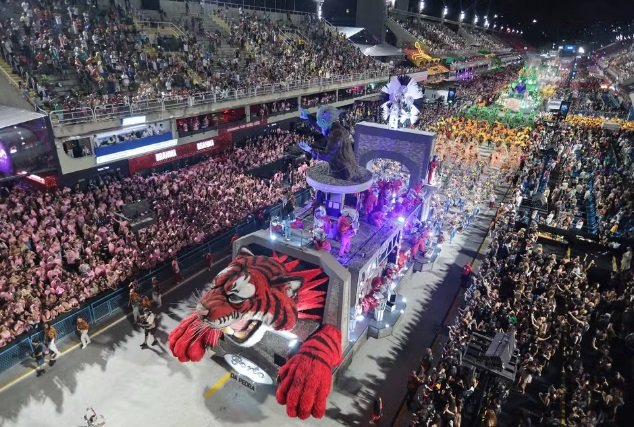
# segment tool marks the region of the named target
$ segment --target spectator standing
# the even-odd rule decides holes
[[[79,333],[80,333],[81,347],[83,350],[91,341],[91,340],[88,334],[89,327],[89,323],[81,317],[77,317],[76,327]]]
[[[56,345],[57,332],[55,328],[51,326],[47,323],[44,323],[43,329],[45,342],[49,352],[51,352],[50,361],[51,366],[54,364],[57,357],[61,355],[61,353],[58,349]]]
[[[417,375],[416,371],[412,371],[408,379],[407,384],[407,400],[408,404],[412,402],[419,388],[424,382],[422,378]]]
[[[177,284],[181,283],[182,281],[182,276],[179,264],[177,258],[174,258],[171,263],[171,267]]]
[[[36,372],[38,377],[45,373],[44,362],[45,364],[45,347],[40,341],[36,340],[32,340],[32,346],[33,350],[32,355],[36,362]]]
[[[204,256],[205,261],[207,265],[208,270],[211,271],[211,269],[215,261],[214,258],[213,254],[211,252],[207,252]]]
[[[427,349],[426,347],[425,353],[422,358],[421,361],[421,373],[427,373],[433,366],[433,354],[432,349],[428,347]]]

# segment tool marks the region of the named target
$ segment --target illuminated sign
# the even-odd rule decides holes
[[[212,139],[208,140],[206,140],[198,142],[196,145],[197,151],[209,148],[214,147],[214,140]]]
[[[96,162],[98,164],[106,163],[136,156],[167,148],[172,147],[177,145],[177,139],[170,140],[154,144],[143,146],[129,150],[121,151],[97,157]]]
[[[171,149],[173,150],[170,150],[158,153],[154,156],[157,162],[166,160],[177,156],[177,153],[175,149]]]
[[[45,179],[37,175],[33,174],[27,176],[27,179],[29,179],[40,184],[45,185],[46,183]]]
[[[123,118],[122,121],[122,126],[130,126],[135,125],[142,124],[146,122],[146,116],[135,116],[133,117]]]
[[[255,383],[269,385],[273,384],[272,378],[261,368],[253,362],[242,356],[234,354],[225,354],[224,359],[235,372],[247,378]]]

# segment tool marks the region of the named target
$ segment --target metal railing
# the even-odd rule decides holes
[[[109,104],[92,107],[84,107],[68,110],[56,110],[48,112],[52,125],[56,126],[72,124],[77,124],[117,119],[139,114],[155,113],[177,108],[190,107],[215,103],[232,100],[237,100],[260,96],[285,93],[303,89],[314,88],[317,92],[324,86],[338,84],[351,83],[369,79],[384,80],[389,80],[389,72],[379,71],[359,73],[342,76],[315,78],[310,80],[276,83],[221,92],[203,92],[188,96],[167,96],[159,98],[136,100],[127,104]]]
[[[299,15],[315,15],[315,12],[307,12],[296,10],[292,10],[266,7],[250,5],[244,3],[244,1],[240,2],[226,2],[210,0],[202,0],[201,3],[206,6],[210,5],[219,7],[240,8],[244,10],[249,10],[287,14],[289,13]]]
[[[135,20],[134,23],[137,28],[142,31],[147,29],[164,30],[171,30],[177,33],[179,36],[184,38],[186,35],[184,31],[177,25],[172,22],[162,21],[148,21],[141,20],[139,21]]]
[[[53,321],[49,322],[57,331],[57,341],[76,333],[76,322],[78,317],[82,317],[88,321],[93,332],[96,325],[103,325],[115,317],[125,314],[128,303],[128,288],[118,288],[92,300],[81,307],[68,313]],[[258,227],[257,222],[250,216],[246,221],[222,234],[211,237],[206,241],[183,251],[177,258],[180,267],[183,272],[196,270],[204,265],[204,254],[209,253],[222,253],[231,248],[231,240],[234,234],[242,236],[257,231]],[[33,330],[20,339],[0,349],[0,373],[30,359],[33,351],[32,343],[34,339],[43,340],[42,330]],[[160,281],[170,280],[172,274],[170,260],[149,271],[146,271],[137,276],[135,280],[142,295],[151,293],[151,283],[152,277],[156,277]],[[299,205],[304,205],[310,198],[310,191],[306,189],[300,191],[295,195]],[[280,208],[278,203],[265,209],[265,218],[273,210]]]

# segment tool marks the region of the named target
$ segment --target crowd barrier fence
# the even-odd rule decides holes
[[[96,297],[79,308],[54,320],[49,322],[57,331],[57,341],[76,333],[76,322],[78,317],[82,317],[88,321],[91,327],[91,332],[95,332],[95,327],[107,323],[111,320],[124,314],[128,305],[128,287],[120,287],[101,296]],[[177,257],[181,271],[192,271],[204,265],[204,255],[208,253],[216,254],[224,252],[231,247],[231,240],[234,234],[242,236],[257,231],[261,226],[252,215],[244,222],[224,233],[210,238],[205,242],[183,250]],[[38,328],[0,350],[0,373],[30,360],[33,349],[32,340],[43,340],[43,332]],[[142,294],[151,294],[151,278],[156,277],[161,282],[172,278],[171,261],[167,261],[153,269],[142,273],[134,278]],[[299,205],[304,205],[310,198],[310,190],[304,189],[295,194]],[[280,208],[277,204],[265,209],[264,218],[268,218],[270,212]]]

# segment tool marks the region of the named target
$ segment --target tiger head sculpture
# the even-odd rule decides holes
[[[223,332],[227,338],[242,346],[249,347],[260,341],[267,327],[277,330],[291,330],[296,324],[298,317],[297,299],[299,290],[304,283],[304,277],[293,275],[275,258],[263,256],[255,256],[245,251],[215,277],[209,289],[200,299],[196,311],[204,325]]]
[[[287,262],[288,257],[275,255],[271,257],[255,255],[243,248],[235,259],[215,277],[197,304],[195,312],[170,334],[170,347],[174,337],[174,346],[173,351],[180,359],[193,360],[188,354],[202,357],[204,353],[196,352],[189,348],[197,345],[196,341],[182,330],[182,336],[178,337],[179,328],[189,320],[192,336],[200,338],[212,347],[216,345],[221,335],[238,345],[249,348],[259,342],[268,328],[280,331],[293,329],[299,318],[320,320],[320,316],[306,311],[323,307],[326,292],[315,289],[328,280],[319,268],[294,272],[299,264],[299,260]]]
[[[325,292],[318,287],[328,280],[320,268],[296,271],[301,260],[289,261],[286,255],[257,256],[242,248],[239,255],[213,279],[209,287],[200,299],[193,314],[183,320],[169,335],[169,348],[181,362],[201,361],[208,347],[215,347],[223,333],[225,338],[242,347],[250,347],[259,343],[267,330],[292,330],[301,318],[322,321],[319,309],[324,308]],[[277,380],[279,384],[276,393],[277,402],[285,406],[288,416],[305,419],[311,416],[321,419],[325,414],[327,398],[331,388],[333,368],[340,364],[342,356],[341,331],[333,325],[323,324],[318,330],[306,338],[299,348],[279,370]]]

